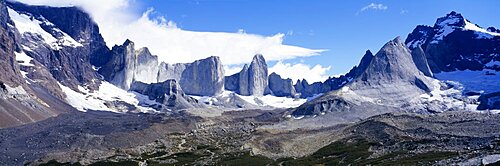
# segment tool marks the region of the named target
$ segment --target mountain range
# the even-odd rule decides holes
[[[147,47],[137,48],[131,39],[109,49],[99,31],[99,27],[86,12],[77,7],[61,7],[33,6],[15,2],[0,0],[0,67],[0,128],[1,146],[7,148],[0,150],[0,165],[12,165],[25,164],[40,159],[35,165],[50,161],[67,162],[84,159],[83,165],[98,162],[103,158],[87,159],[104,154],[116,154],[103,149],[146,146],[160,145],[161,139],[151,133],[185,133],[186,139],[220,122],[224,129],[210,129],[211,136],[223,133],[242,133],[241,138],[249,138],[242,142],[235,143],[234,147],[250,147],[252,153],[275,159],[297,155],[303,157],[308,154],[291,150],[288,154],[282,151],[293,146],[270,138],[275,137],[295,138],[292,130],[300,128],[315,134],[324,134],[320,138],[331,138],[321,132],[344,129],[352,132],[337,140],[346,141],[351,138],[358,137],[369,127],[366,123],[383,122],[387,137],[405,135],[388,129],[391,124],[384,118],[401,120],[395,126],[401,127],[404,120],[411,121],[398,114],[408,113],[418,118],[431,118],[427,123],[439,123],[429,115],[442,116],[450,114],[449,119],[458,118],[454,112],[479,113],[497,113],[500,108],[500,30],[493,27],[483,28],[466,19],[459,13],[453,11],[438,19],[433,26],[419,25],[405,38],[396,37],[386,43],[374,55],[370,49],[361,58],[359,64],[343,75],[318,82],[310,83],[305,80],[292,80],[268,71],[265,55],[258,54],[236,74],[225,77],[223,63],[218,56],[213,56],[187,63],[171,63],[160,61],[157,55],[152,55]],[[41,145],[44,141],[26,156],[17,160],[24,147],[17,149],[14,139],[29,139],[24,142],[40,139],[45,132],[47,139],[65,140],[71,152],[70,158],[62,144]],[[93,134],[79,134],[75,144],[59,135],[52,135],[49,129],[62,133],[70,131]],[[310,154],[333,141],[330,139],[316,145],[308,145],[304,152]],[[423,132],[439,135],[438,129],[433,128],[420,132],[411,131],[414,135],[408,137],[417,138]],[[141,135],[141,141],[130,143],[125,140],[135,137],[129,133]],[[93,136],[101,141],[103,147],[87,142]],[[107,139],[116,139],[116,142],[106,142],[97,132],[104,132]],[[71,129],[65,130],[63,122],[75,124]],[[75,156],[83,155],[79,150],[91,148],[81,159]],[[471,121],[481,121],[480,115],[471,115]],[[16,130],[27,132],[23,137],[14,134]],[[463,139],[472,139],[477,137],[464,134]],[[382,135],[375,135],[371,141],[381,139]],[[214,116],[231,117],[211,120]],[[296,136],[303,142],[309,138]],[[170,124],[170,129],[159,124]],[[251,132],[263,130],[254,136]],[[108,137],[107,132],[116,134]],[[280,149],[269,148],[279,145]],[[141,150],[133,149],[135,154]],[[188,153],[195,156],[195,152]]]

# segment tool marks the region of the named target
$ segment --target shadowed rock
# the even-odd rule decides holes
[[[148,96],[150,100],[153,100],[164,105],[168,108],[173,109],[182,109],[189,108],[202,107],[203,105],[197,102],[197,100],[186,95],[184,93],[179,85],[175,80],[171,79],[172,80],[168,80],[158,83],[147,84],[140,82],[134,82],[129,90]]]
[[[282,79],[281,76],[273,72],[269,76],[269,88],[274,96],[283,97],[295,97],[296,94],[295,89],[292,83],[292,80],[288,78],[289,79]]]

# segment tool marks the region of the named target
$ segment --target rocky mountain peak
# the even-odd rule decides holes
[[[132,41],[128,39],[127,38],[121,46],[127,47],[130,46],[134,47],[135,43]]]
[[[288,78],[289,79],[284,79],[278,74],[274,72],[269,75],[269,79],[268,84],[269,82],[269,88],[271,92],[274,96],[283,97],[295,97],[296,93],[295,87],[293,85],[292,79]]]
[[[143,47],[141,48],[136,51],[136,55],[152,55],[148,48],[147,47]]]
[[[423,74],[418,70],[410,52],[410,51],[402,41],[400,37],[395,38],[384,45],[376,55],[375,55],[366,69],[353,83],[352,88],[357,89],[373,88],[373,86],[382,85],[386,85],[398,83],[417,85],[424,81],[424,87],[418,87],[426,91],[429,91],[429,84]]]
[[[438,18],[435,24],[435,27],[439,27],[450,26],[464,27],[465,25],[465,20],[463,16],[461,14],[454,11],[451,12],[446,15],[446,16]]]
[[[252,95],[260,96],[264,95],[265,92],[268,85],[268,67],[264,58],[262,54],[258,54],[254,56],[254,57],[251,64],[250,65],[248,70],[249,82],[249,94]]]

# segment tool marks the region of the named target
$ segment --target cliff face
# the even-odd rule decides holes
[[[258,54],[253,57],[253,59],[249,66],[245,64],[243,68],[240,72],[235,74],[231,76],[226,77],[225,86],[227,90],[233,91],[241,95],[248,96],[252,95],[255,96],[261,96],[269,93],[268,80],[268,68],[266,62],[262,54]]]
[[[7,4],[4,0],[0,0],[0,71],[0,128],[15,126],[40,121],[75,109],[60,100],[64,97],[57,84],[57,83],[47,71],[46,67],[42,65],[35,60],[31,60],[21,48],[23,37],[19,32],[15,23],[10,16],[9,11]],[[29,69],[36,71],[34,72],[28,72]]]
[[[411,110],[411,103],[421,95],[429,92],[433,90],[432,78],[425,76],[417,67],[409,50],[403,42],[398,37],[386,43],[372,58],[367,58],[359,65],[361,70],[350,70],[354,72],[359,72],[359,75],[354,77],[352,81],[344,85],[341,89],[337,90],[331,91],[311,101],[309,101],[298,107],[293,114],[297,116],[304,115],[316,115],[328,112],[343,112],[347,111],[358,112],[355,114],[346,115],[346,119],[354,117],[362,118],[388,112],[396,107],[402,107],[407,106]]]
[[[281,78],[281,76],[273,72],[269,76],[269,88],[272,94],[272,95],[280,97],[295,97],[296,93],[295,87],[294,87],[291,79],[285,79]]]
[[[128,40],[120,46],[113,47],[112,52],[112,57],[110,61],[102,67],[99,71],[104,77],[107,80],[123,89],[128,90],[133,82],[138,81],[146,83],[156,83],[171,79],[175,80],[185,89],[184,92],[189,95],[212,96],[221,93],[224,85],[224,76],[222,63],[218,57],[211,57],[193,62],[194,63],[172,64],[168,64],[163,62],[159,63],[157,56],[151,54],[147,48],[143,48],[136,50],[133,42]]]

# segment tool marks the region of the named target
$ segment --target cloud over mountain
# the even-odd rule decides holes
[[[317,49],[312,49],[296,46],[283,44],[285,34],[279,33],[272,36],[266,36],[241,32],[227,33],[229,32],[200,32],[184,30],[176,26],[175,22],[168,20],[161,16],[155,18],[154,9],[151,8],[146,11],[138,11],[138,2],[130,0],[112,0],[100,1],[96,4],[94,0],[20,0],[21,2],[36,5],[63,6],[79,6],[91,14],[100,27],[100,30],[108,46],[120,44],[127,39],[134,41],[137,47],[148,47],[152,53],[158,55],[160,60],[170,63],[183,63],[192,61],[210,56],[219,56],[225,65],[238,64],[246,63],[252,59],[253,55],[259,53],[265,55],[266,59],[270,61],[277,60],[292,59],[298,57],[312,56],[316,55],[325,50]]]

